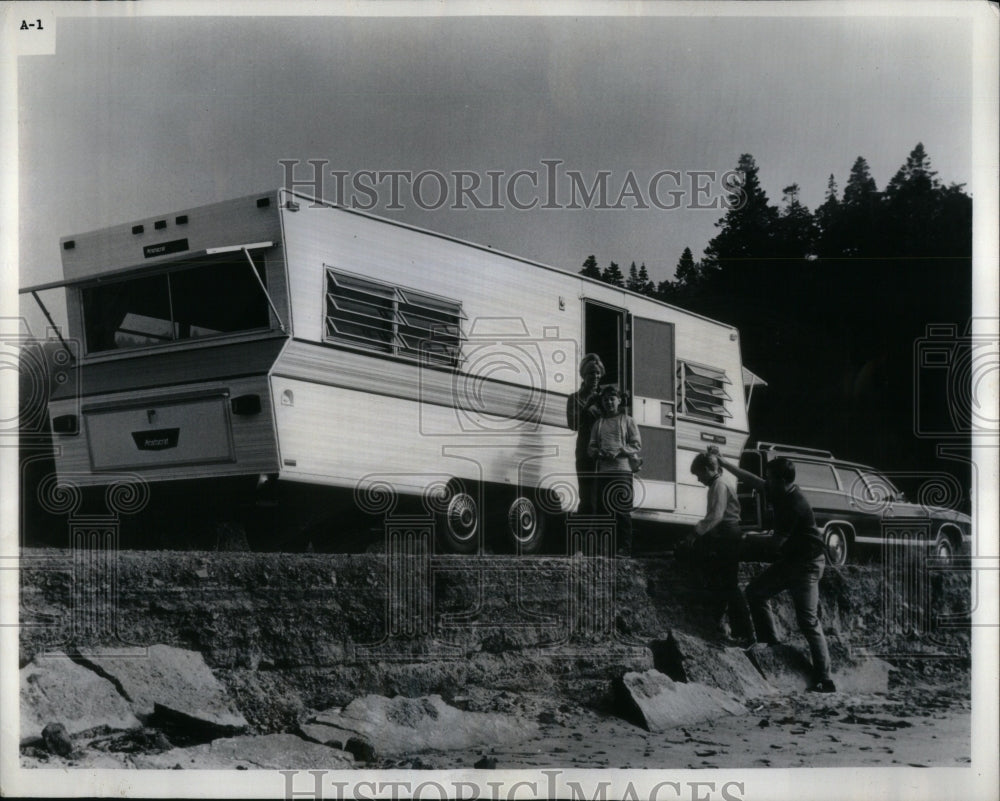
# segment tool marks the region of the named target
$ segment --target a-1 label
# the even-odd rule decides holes
[[[39,18],[21,17],[5,17],[5,24],[9,26],[7,30],[17,34],[10,36],[9,41],[16,49],[17,55],[52,55],[56,52],[55,41],[56,15],[47,11]]]

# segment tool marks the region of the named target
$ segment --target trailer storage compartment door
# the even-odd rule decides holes
[[[83,409],[92,467],[97,470],[157,467],[234,461],[234,456],[228,396],[225,392],[132,401],[128,405],[100,406]]]
[[[675,394],[674,375],[674,327],[672,323],[634,317],[632,323],[633,386],[634,390],[633,415],[639,424],[644,462],[640,477],[645,481],[676,482]]]

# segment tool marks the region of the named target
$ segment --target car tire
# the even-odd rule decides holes
[[[850,555],[850,538],[847,528],[841,525],[828,525],[824,531],[824,540],[826,548],[826,555],[828,563],[835,566],[840,566],[846,563]]]
[[[955,558],[955,548],[954,544],[945,532],[939,532],[934,544],[932,552],[932,556],[941,561],[950,562]]]

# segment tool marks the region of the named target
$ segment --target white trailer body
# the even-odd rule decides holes
[[[79,341],[78,392],[55,393],[50,402],[59,481],[102,487],[125,472],[151,484],[194,480],[256,486],[264,481],[349,489],[364,507],[383,489],[393,493],[434,497],[456,482],[476,489],[474,503],[508,504],[541,488],[548,493],[540,513],[572,510],[575,495],[574,432],[567,427],[566,400],[579,384],[577,366],[583,353],[600,353],[609,375],[632,396],[631,412],[640,427],[645,463],[637,478],[635,518],[690,525],[704,514],[705,491],[688,472],[689,460],[710,443],[737,459],[748,436],[739,340],[734,328],[598,281],[280,189],[61,239],[64,281],[23,291],[66,287],[70,337]]]

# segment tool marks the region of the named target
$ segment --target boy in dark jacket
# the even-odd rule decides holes
[[[775,534],[782,539],[777,560],[750,582],[745,591],[756,631],[757,640],[769,644],[778,643],[768,599],[787,589],[793,601],[800,630],[807,640],[812,658],[814,677],[810,690],[818,692],[834,692],[828,647],[818,615],[818,585],[825,565],[825,545],[810,505],[796,485],[794,464],[782,456],[767,462],[766,480],[726,462],[714,447],[708,450],[718,457],[720,466],[761,491],[765,491],[773,507]]]

